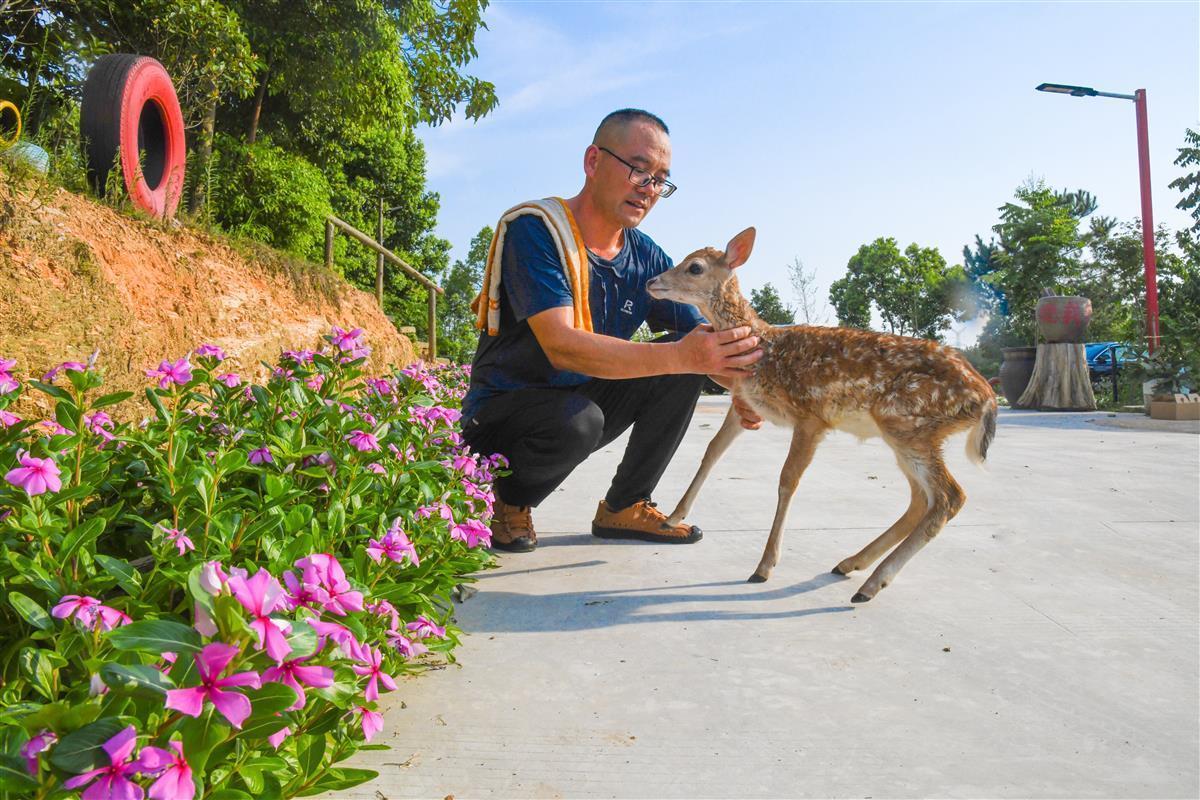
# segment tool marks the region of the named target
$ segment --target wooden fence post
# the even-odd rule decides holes
[[[325,266],[327,270],[333,271],[333,255],[334,227],[332,222],[327,219],[325,226]]]
[[[432,289],[428,289],[428,318],[429,330],[427,338],[428,342],[428,358],[430,363],[435,363],[437,356],[437,342],[436,313],[437,293]]]

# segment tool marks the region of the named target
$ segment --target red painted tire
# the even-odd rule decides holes
[[[109,172],[119,156],[126,190],[136,205],[156,217],[172,217],[177,209],[184,183],[186,152],[183,118],[171,79],[161,64],[153,58],[127,54],[114,54],[100,57],[89,73],[83,88],[81,111],[81,131],[85,140],[88,177],[97,193],[103,195]]]

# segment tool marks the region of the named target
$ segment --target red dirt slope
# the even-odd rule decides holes
[[[260,360],[274,361],[282,349],[316,347],[332,325],[363,328],[373,352],[368,365],[374,372],[416,360],[412,343],[399,333],[370,296],[316,266],[296,262],[265,248],[246,246],[244,252],[217,238],[172,224],[132,218],[105,205],[34,180],[22,184],[0,166],[0,356],[18,359],[18,379],[36,375],[65,360],[85,361],[98,347],[107,391],[132,390],[139,394],[149,382],[144,373],[165,358],[177,359],[204,341],[222,347],[230,357],[230,370],[260,379],[265,372]]]

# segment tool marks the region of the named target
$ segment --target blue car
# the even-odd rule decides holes
[[[1114,364],[1120,369],[1128,368],[1140,360],[1142,354],[1132,346],[1117,342],[1097,342],[1085,344],[1086,359],[1091,379],[1096,381],[1111,375],[1114,369]]]

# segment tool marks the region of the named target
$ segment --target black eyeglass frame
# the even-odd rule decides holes
[[[666,179],[657,177],[642,168],[632,164],[605,147],[597,145],[598,149],[611,156],[630,169],[628,179],[631,184],[640,187],[653,184],[659,197],[666,198],[672,195],[678,189],[677,185]],[[640,183],[634,179],[634,172],[640,172],[646,175],[646,179]]]

